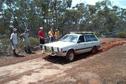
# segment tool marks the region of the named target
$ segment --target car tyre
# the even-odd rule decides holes
[[[68,51],[67,56],[66,56],[68,61],[70,62],[74,61],[74,57],[75,57],[74,51],[70,50],[72,51]]]
[[[92,54],[96,54],[98,51],[98,47],[96,46],[92,48],[91,52]]]

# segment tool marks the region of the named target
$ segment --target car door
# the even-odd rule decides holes
[[[83,35],[79,37],[76,47],[76,50],[75,50],[77,54],[79,54],[87,52],[88,49],[86,48],[88,47],[86,42],[85,41],[84,36]]]
[[[86,34],[84,35],[85,39],[85,40],[87,44],[88,51],[90,51],[96,44],[98,39],[94,36],[96,35],[90,34]]]

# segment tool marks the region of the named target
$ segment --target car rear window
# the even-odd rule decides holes
[[[95,35],[91,34],[87,34],[86,36],[85,34],[85,38],[86,42],[93,41],[97,41],[98,40]]]

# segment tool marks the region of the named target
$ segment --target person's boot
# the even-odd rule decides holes
[[[28,52],[28,51],[26,47],[24,49],[27,54]]]
[[[41,43],[40,46],[41,50],[43,50],[43,45]]]
[[[14,48],[13,53],[14,56],[19,56],[16,52]]]
[[[32,54],[32,52],[29,46],[27,49],[29,54]]]

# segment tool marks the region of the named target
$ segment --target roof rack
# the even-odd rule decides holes
[[[94,34],[95,32],[86,31],[83,31],[79,32],[69,32],[72,34]]]

